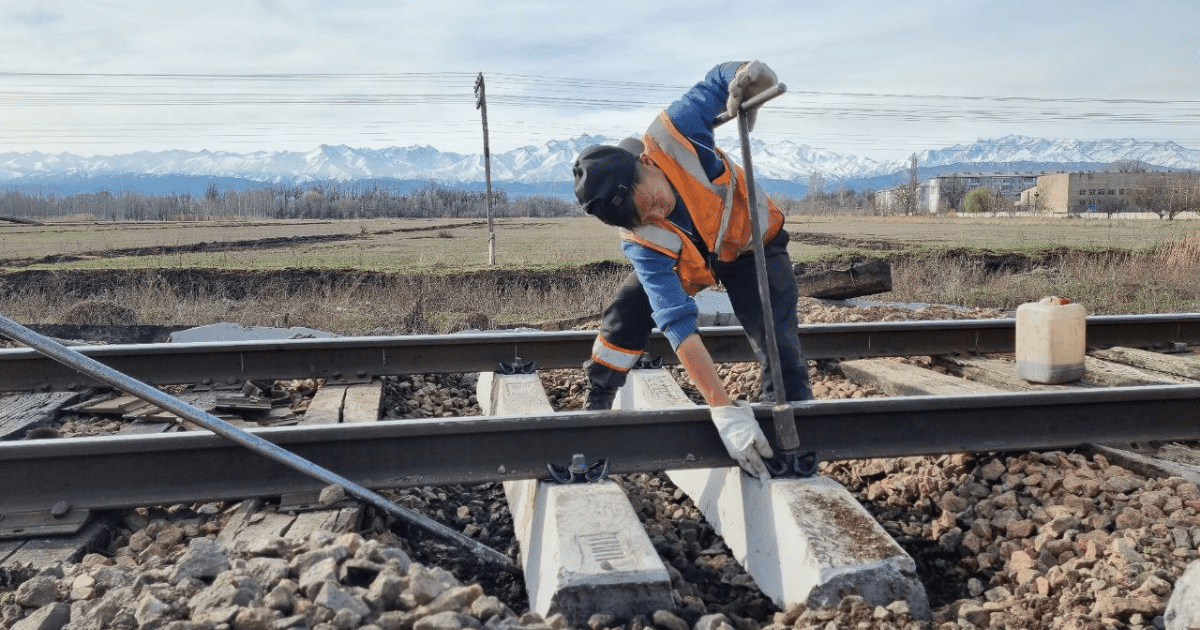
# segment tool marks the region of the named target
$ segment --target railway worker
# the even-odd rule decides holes
[[[763,399],[775,401],[759,292],[744,171],[715,146],[714,121],[723,111],[736,115],[742,102],[777,84],[776,74],[761,61],[722,63],[711,70],[707,76],[657,116],[641,139],[628,138],[617,145],[593,145],[580,152],[573,165],[575,195],[586,212],[619,229],[623,251],[634,267],[606,311],[590,359],[583,364],[589,383],[584,409],[608,409],[631,368],[635,367],[655,325],[663,332],[711,410],[712,418],[731,456],[750,473],[763,479],[770,476],[762,459],[773,454],[746,401],[732,401],[698,332],[698,308],[691,295],[719,282],[726,288],[734,311],[745,330],[763,370]],[[787,251],[788,233],[783,228],[783,215],[761,191],[756,191],[762,225],[768,281],[786,400],[811,399],[809,379],[798,336],[797,286]]]

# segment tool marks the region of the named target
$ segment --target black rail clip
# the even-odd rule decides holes
[[[663,364],[663,357],[661,356],[651,358],[645,355],[641,355],[638,359],[634,367],[636,369],[660,369]]]
[[[537,364],[535,360],[531,360],[523,363],[520,357],[516,357],[513,362],[500,361],[499,365],[500,367],[499,372],[506,375],[523,374],[534,374],[537,370]]]
[[[817,472],[819,461],[816,451],[798,452],[783,452],[777,451],[773,457],[763,461],[773,478],[806,478],[814,476]]]
[[[574,454],[571,463],[565,466],[547,462],[546,466],[552,480],[562,484],[583,483],[590,483],[605,480],[608,469],[608,459],[601,459],[587,465],[583,454]]]

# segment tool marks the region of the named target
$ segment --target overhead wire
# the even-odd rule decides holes
[[[481,133],[472,88],[477,72],[312,73],[68,73],[0,72],[0,144],[33,141],[127,144],[130,135],[167,137],[204,126],[207,140],[269,145],[283,138],[311,137],[323,144],[340,137],[346,145],[368,137],[373,144],[387,143],[389,130],[399,143],[402,138],[471,139]],[[1024,95],[969,95],[791,90],[771,105],[774,123],[758,137],[768,140],[803,140],[821,134],[800,122],[866,121],[891,126],[868,134],[825,134],[842,145],[868,146],[938,137],[908,131],[916,124],[1009,123],[1015,131],[1033,125],[1144,125],[1170,129],[1184,141],[1195,140],[1200,122],[1200,100],[1173,98],[1125,98],[1044,97]],[[587,133],[618,136],[634,131],[613,123],[596,123],[595,112],[653,112],[670,104],[688,85],[499,72],[486,74],[490,134],[498,138],[562,139]],[[54,116],[68,109],[136,110],[138,119],[154,119],[149,122],[106,125],[100,116]],[[334,119],[328,108],[396,109],[366,121]],[[18,122],[6,111],[40,107],[39,116]],[[196,108],[196,114],[181,120],[175,109]],[[550,113],[559,113],[559,124],[547,125]],[[216,117],[235,112],[238,120],[224,121]]]

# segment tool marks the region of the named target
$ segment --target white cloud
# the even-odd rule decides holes
[[[1008,2],[970,0],[797,2],[777,0],[733,6],[724,2],[658,2],[623,0],[602,6],[556,1],[482,3],[473,0],[324,2],[313,0],[213,0],[203,3],[111,1],[85,3],[0,1],[0,150],[72,151],[87,154],[127,152],[141,148],[308,149],[322,143],[372,147],[428,144],[455,151],[478,151],[481,130],[470,87],[477,72],[488,76],[490,129],[496,151],[587,133],[620,135],[641,127],[670,93],[654,86],[690,86],[719,60],[758,58],[770,63],[792,91],[761,117],[758,133],[845,152],[892,155],[1010,133],[1078,138],[1133,137],[1200,145],[1191,77],[1200,72],[1200,45],[1194,35],[1200,4],[1191,0]]]

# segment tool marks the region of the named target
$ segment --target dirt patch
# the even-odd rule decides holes
[[[540,289],[569,289],[581,286],[599,274],[619,273],[630,266],[614,262],[598,262],[578,267],[551,271],[527,270],[488,270],[440,276],[423,276],[350,270],[286,269],[271,271],[230,271],[207,269],[98,270],[29,270],[0,275],[0,296],[14,296],[22,293],[39,292],[80,300],[96,299],[112,292],[150,283],[165,285],[180,295],[203,295],[231,300],[241,300],[265,294],[291,296],[317,291],[355,287],[384,287],[401,291],[414,289],[430,283],[451,287],[458,285],[469,287],[483,281],[504,291],[522,294]]]
[[[1061,247],[1024,252],[999,252],[988,249],[961,247],[929,251],[927,243],[862,239],[828,234],[789,232],[792,241],[809,245],[832,246],[849,250],[821,261],[795,263],[796,275],[841,269],[873,259],[882,259],[893,265],[900,263],[916,265],[933,261],[945,266],[979,265],[988,274],[1021,273],[1040,268],[1059,268],[1068,258],[1101,261],[1128,260],[1132,255],[1130,251],[1119,249],[1084,250]]]
[[[837,247],[887,251],[888,250],[899,250],[913,247],[919,245],[915,243],[908,243],[900,241],[891,241],[864,239],[827,234],[788,231],[792,241],[809,245],[822,246],[833,246]]]
[[[363,234],[344,234],[290,236],[228,241],[203,242],[180,245],[165,245],[88,251],[69,254],[58,254],[41,257],[6,259],[0,257],[0,267],[18,268],[41,264],[51,264],[73,262],[91,259],[106,259],[123,257],[158,256],[189,253],[228,252],[291,247],[299,245],[351,241],[363,238]],[[429,238],[444,238],[447,230],[454,228],[476,227],[487,223],[477,222],[392,229],[373,232],[370,236],[415,232],[429,232]]]

